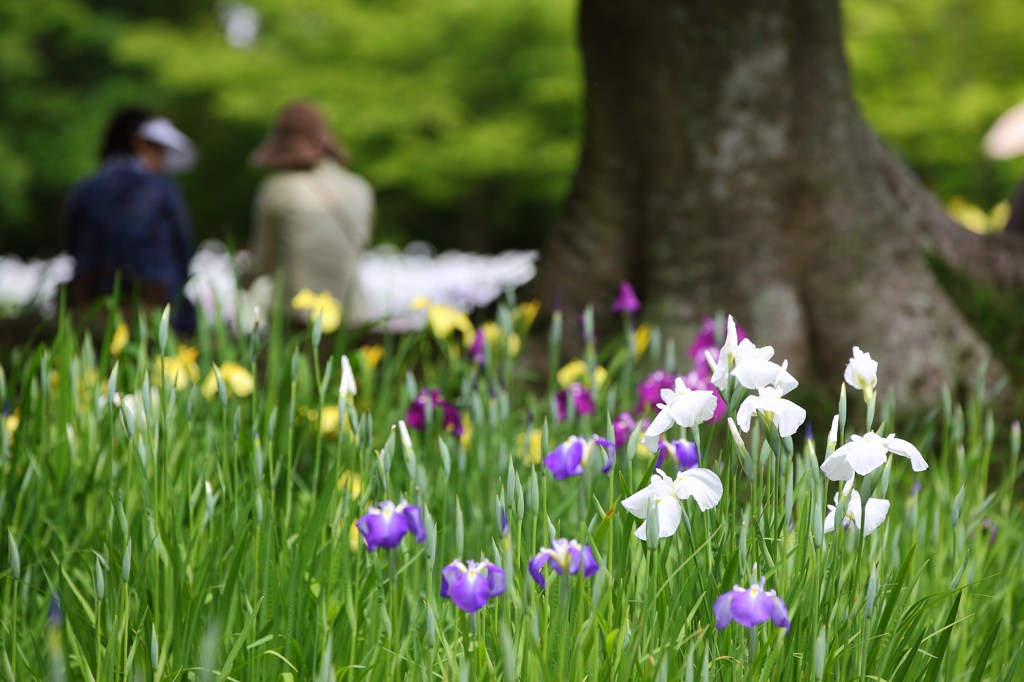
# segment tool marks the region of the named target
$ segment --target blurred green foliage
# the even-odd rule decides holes
[[[203,156],[199,167],[181,178],[199,237],[215,236],[237,244],[247,240],[251,197],[260,176],[245,161],[283,104],[298,97],[317,101],[354,156],[354,169],[367,176],[379,191],[378,239],[426,238],[438,245],[486,250],[540,245],[545,228],[556,218],[578,158],[583,117],[581,60],[575,42],[576,0],[250,0],[262,20],[257,41],[246,49],[229,46],[222,23],[230,2],[205,0],[49,0],[0,3],[0,160],[0,252],[52,253],[59,249],[58,218],[62,198],[70,183],[94,170],[101,131],[109,114],[123,104],[142,103],[166,112],[197,141]],[[998,114],[1024,96],[1023,4],[1018,0],[844,0],[846,37],[858,100],[873,125],[944,198],[961,195],[985,207],[1005,197],[1024,170],[1022,163],[994,163],[981,157],[980,137]]]
[[[1004,111],[1024,98],[1024,38],[1024,3],[1019,0],[987,0],[978,3],[961,0],[845,0],[842,4],[845,16],[845,40],[857,100],[868,120],[889,144],[902,154],[924,181],[946,200],[961,195],[986,209],[1007,198],[1024,174],[1024,162],[997,162],[987,159],[981,151],[981,140],[991,123]]]

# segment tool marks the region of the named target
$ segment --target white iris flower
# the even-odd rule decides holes
[[[845,486],[842,494],[846,499],[846,505],[845,514],[841,524],[843,528],[848,527],[851,523],[866,536],[874,532],[885,520],[890,507],[890,501],[871,497],[862,505],[861,495],[854,489],[852,478]],[[835,499],[836,505],[828,505],[828,513],[824,520],[824,533],[832,532],[835,528],[835,518],[836,506],[839,502],[840,496],[837,492]]]
[[[853,435],[850,442],[838,448],[824,460],[820,467],[830,480],[841,481],[851,480],[855,474],[864,476],[885,464],[889,452],[909,459],[914,472],[925,471],[929,467],[919,450],[911,443],[892,434],[884,438],[873,432],[869,432],[861,436]]]
[[[684,382],[682,378],[676,377],[674,390],[661,389],[662,402],[657,405],[660,411],[646,431],[642,443],[653,452],[657,452],[659,437],[675,424],[684,427],[693,427],[710,419],[714,414],[718,400],[712,391],[702,390],[691,390]]]
[[[720,502],[723,492],[722,482],[713,471],[703,468],[695,468],[678,472],[673,480],[662,469],[657,469],[648,486],[622,501],[621,506],[644,522],[634,533],[639,538],[646,541],[646,527],[649,509],[653,507],[657,514],[658,530],[658,537],[669,537],[675,533],[680,523],[682,514],[681,502],[692,497],[703,512],[716,506]]]
[[[844,374],[844,381],[854,388],[862,390],[866,401],[870,400],[877,385],[877,376],[878,362],[872,359],[869,353],[862,352],[859,347],[853,346],[853,355],[846,367]]]

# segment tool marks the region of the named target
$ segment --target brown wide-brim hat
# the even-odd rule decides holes
[[[250,162],[254,167],[275,169],[296,168],[310,168],[325,157],[329,157],[346,166],[350,157],[333,135],[319,111],[310,103],[298,102],[287,106],[280,113],[270,133],[250,156]]]

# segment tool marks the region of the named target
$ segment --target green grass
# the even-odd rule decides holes
[[[10,679],[317,680],[345,679],[542,680],[1018,679],[1023,633],[1021,504],[1015,496],[1020,442],[1007,425],[995,423],[982,395],[961,407],[946,399],[914,433],[903,431],[887,407],[874,420],[917,444],[932,467],[918,476],[902,458],[858,484],[893,503],[888,518],[874,536],[820,533],[825,507],[837,490],[817,469],[826,445],[776,437],[757,424],[740,451],[723,424],[699,427],[705,462],[726,486],[721,505],[703,514],[689,501],[679,531],[652,548],[631,535],[638,522],[616,504],[645,484],[653,464],[627,447],[608,476],[591,466],[583,476],[558,482],[530,459],[531,430],[537,429],[545,454],[567,436],[609,432],[609,417],[634,406],[634,383],[660,364],[668,346],[655,334],[647,354],[635,358],[621,338],[585,356],[610,368],[610,378],[597,394],[597,415],[555,419],[552,393],[530,388],[546,383],[494,348],[483,372],[426,332],[383,340],[386,355],[375,369],[339,335],[314,348],[307,335],[289,336],[278,319],[265,341],[231,337],[218,325],[201,327],[197,340],[203,378],[213,363],[232,360],[258,371],[256,390],[247,398],[206,399],[194,385],[181,391],[156,380],[161,322],[154,314],[133,325],[131,342],[115,360],[107,350],[113,323],[95,347],[62,318],[54,343],[21,349],[6,369],[0,398],[21,415],[16,433],[0,433],[0,517],[11,538],[0,549],[0,676]],[[752,579],[754,564],[789,607],[792,628],[715,629],[711,606],[719,593]],[[428,540],[368,554],[351,533],[352,524],[374,501],[404,498],[424,508]],[[493,560],[508,573],[507,592],[473,616],[439,597],[440,569],[456,557]],[[472,435],[461,442],[432,420],[406,450],[392,430],[420,386],[441,388],[472,422]],[[562,535],[592,546],[602,568],[592,579],[551,577],[544,592],[528,577],[527,562],[539,547]],[[339,355],[344,350],[354,361],[359,392],[342,432],[323,435],[307,415],[337,401]],[[151,386],[145,421],[100,405],[116,362],[116,390],[127,395]],[[506,333],[523,324],[503,305],[496,318]],[[506,508],[512,532],[501,537],[495,510]],[[59,599],[60,617],[47,620],[53,598]],[[988,470],[995,461],[1003,475],[989,482]],[[866,430],[851,422],[844,436]],[[172,333],[166,354],[178,350]]]

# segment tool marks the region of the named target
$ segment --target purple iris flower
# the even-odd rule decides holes
[[[681,439],[667,443],[668,448],[673,455],[676,461],[679,470],[688,470],[699,466],[700,454],[695,443],[684,439]]]
[[[612,424],[614,433],[615,447],[620,448],[625,446],[636,427],[637,423],[630,413],[626,412],[621,412],[615,419]]]
[[[632,285],[627,281],[621,281],[619,287],[618,295],[611,307],[611,312],[617,314],[633,314],[639,311],[642,307],[640,302]]]
[[[510,527],[505,509],[503,507],[499,509],[498,525],[501,536],[507,536],[510,531]]]
[[[551,547],[542,547],[539,552],[532,557],[529,563],[529,571],[531,576],[542,589],[546,588],[546,581],[541,570],[547,563],[559,576],[565,573],[576,574],[582,571],[584,577],[589,578],[597,572],[599,567],[593,555],[592,549],[588,546],[581,545],[576,539],[568,540],[564,538],[554,540]]]
[[[457,437],[461,436],[463,432],[461,417],[457,409],[445,400],[438,389],[423,389],[410,405],[405,416],[406,423],[411,427],[417,430],[424,430],[425,423],[426,406],[429,402],[435,410],[441,408],[443,415],[443,426]]]
[[[575,405],[576,415],[583,415],[592,414],[596,411],[592,395],[582,384],[577,382],[572,384],[565,389],[558,392],[556,396],[558,419],[563,422],[567,417],[568,411],[568,401],[571,397]]]
[[[443,568],[441,572],[441,597],[451,599],[459,609],[469,613],[475,612],[484,607],[489,599],[503,594],[505,590],[505,572],[490,561],[484,560],[480,562],[473,561],[465,562],[457,559]]]
[[[790,626],[786,604],[776,594],[774,590],[764,590],[764,579],[753,585],[747,590],[738,585],[718,598],[713,607],[716,619],[716,627],[720,630],[725,629],[732,620],[746,627],[752,627],[770,620],[777,626],[785,628],[788,632]]]
[[[468,355],[472,361],[479,365],[485,365],[486,357],[484,341],[485,341],[484,334],[482,329],[477,329],[476,332],[473,343],[468,352]]]
[[[602,469],[602,473],[609,473],[614,463],[614,445],[606,439],[595,436],[589,439],[584,439],[577,436],[571,436],[545,457],[544,464],[552,473],[557,481],[582,474],[596,445],[606,449],[608,456],[606,464]]]
[[[384,501],[370,508],[369,512],[356,522],[356,526],[366,542],[368,551],[373,551],[379,548],[395,548],[407,533],[413,534],[417,542],[421,542],[427,537],[420,508],[402,500],[397,505],[390,501]]]
[[[641,412],[648,408],[656,408],[657,404],[662,402],[661,395],[661,390],[666,389],[673,390],[675,377],[661,370],[656,370],[650,374],[637,386],[638,402],[636,411]]]

